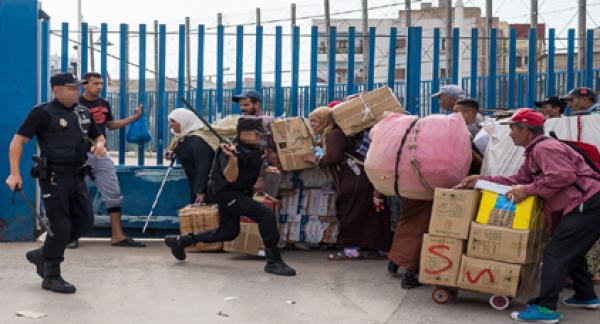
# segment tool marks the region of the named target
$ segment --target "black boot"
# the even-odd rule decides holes
[[[185,260],[186,258],[185,247],[190,246],[196,243],[191,234],[183,234],[179,235],[169,235],[165,236],[165,244],[171,248],[171,251],[174,257],[179,260]]]
[[[280,250],[277,246],[272,248],[266,248],[265,251],[266,255],[267,263],[265,267],[265,272],[278,275],[287,276],[295,276],[296,272],[293,268],[289,267],[281,258]]]
[[[33,250],[26,252],[26,257],[28,261],[36,266],[36,271],[39,276],[43,279],[44,277],[44,259],[41,248]]]
[[[399,266],[392,261],[389,261],[388,266],[388,274],[389,272],[392,276],[396,276],[399,268]]]
[[[401,287],[404,289],[410,289],[415,288],[421,286],[417,278],[418,274],[415,272],[411,270],[405,270],[405,271],[402,276],[401,283]]]
[[[60,262],[54,261],[50,262],[44,262],[44,279],[42,283],[42,289],[48,290],[59,293],[71,294],[76,292],[75,286],[67,282],[61,277],[60,266]]]

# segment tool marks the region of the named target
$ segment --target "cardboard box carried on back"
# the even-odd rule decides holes
[[[350,136],[358,133],[370,127],[374,126],[376,122],[384,118],[384,112],[403,112],[402,106],[390,88],[385,87],[361,94],[356,97],[341,103],[335,106],[332,111],[333,117],[336,123],[344,133],[345,135]]]
[[[283,170],[290,171],[314,168],[315,164],[304,161],[304,156],[310,154],[314,154],[313,138],[304,119],[300,117],[273,120],[270,125],[278,156]]]
[[[464,241],[459,239],[454,238],[442,237],[424,234],[420,262],[419,282],[426,284],[440,285],[445,286],[452,287],[456,286],[462,253],[464,246]]]
[[[543,205],[538,197],[532,196],[517,204],[508,199],[505,195],[487,190],[484,190],[482,196],[476,220],[477,223],[499,226],[515,229],[522,229],[544,228],[544,222]]]
[[[516,230],[497,226],[480,224],[472,222],[467,249],[467,256],[477,258],[495,260],[510,263],[524,264],[540,262],[543,249],[545,234],[543,229],[521,230]]]
[[[226,242],[224,243],[223,250],[228,252],[232,252],[246,254],[256,256],[263,256],[265,255],[263,242],[258,229],[258,224],[254,223],[250,223],[240,222],[240,234],[235,240]]]
[[[461,262],[457,284],[459,288],[495,295],[501,295],[509,297],[515,297],[524,293],[532,292],[536,285],[539,264],[532,264],[522,265],[506,263],[496,261],[473,258],[463,255],[461,259]]]
[[[437,188],[435,190],[431,219],[428,233],[440,236],[451,237],[461,239],[467,239],[469,232],[469,227],[478,210],[480,195],[479,191],[471,190],[445,189]]]

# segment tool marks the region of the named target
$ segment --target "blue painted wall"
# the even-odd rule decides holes
[[[37,0],[2,0],[0,4],[0,100],[3,110],[0,120],[0,153],[3,161],[0,165],[0,177],[2,181],[0,185],[0,241],[32,240],[34,232],[34,221],[32,213],[19,196],[15,201],[15,205],[11,204],[12,193],[4,183],[9,173],[9,164],[7,160],[9,144],[15,132],[30,110],[36,104],[37,94],[37,45]],[[24,192],[33,201],[35,189],[35,183],[28,173],[32,163],[31,157],[35,150],[35,142],[31,142],[24,148],[21,170],[24,182]]]

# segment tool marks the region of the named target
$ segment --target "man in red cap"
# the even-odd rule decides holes
[[[472,187],[480,179],[513,186],[506,196],[517,204],[529,196],[539,196],[544,202],[544,211],[552,230],[552,238],[545,248],[539,296],[529,301],[526,311],[512,313],[512,317],[516,320],[533,322],[556,323],[562,318],[556,310],[559,296],[567,275],[573,279],[575,293],[573,297],[563,300],[563,304],[571,307],[592,308],[600,308],[600,302],[595,294],[592,279],[586,263],[585,255],[600,237],[600,176],[590,167],[579,153],[561,142],[544,136],[544,116],[532,109],[524,108],[517,111],[507,123],[511,129],[510,135],[516,145],[525,147],[525,161],[513,177],[485,176],[469,176],[461,183],[461,187]]]

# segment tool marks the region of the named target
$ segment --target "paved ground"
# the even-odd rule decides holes
[[[487,305],[487,295],[464,293],[453,304],[437,305],[430,299],[431,287],[424,287],[406,292],[400,289],[399,280],[386,275],[386,261],[327,262],[323,252],[286,252],[284,258],[300,272],[296,278],[284,278],[268,275],[263,272],[263,260],[230,254],[191,254],[186,262],[177,262],[162,244],[153,243],[146,249],[112,248],[101,242],[83,242],[78,250],[68,250],[63,275],[78,287],[76,295],[60,295],[41,290],[40,283],[32,265],[26,262],[23,253],[39,244],[2,244],[0,248],[0,324],[23,323],[109,323],[113,324],[156,323],[420,323],[511,323],[508,318],[510,311],[494,311]],[[568,323],[599,323],[600,312],[566,309],[564,313]],[[36,320],[16,317],[15,311],[28,310],[47,313],[47,317]],[[239,297],[226,302],[225,297]],[[219,311],[229,317],[218,315]]]

